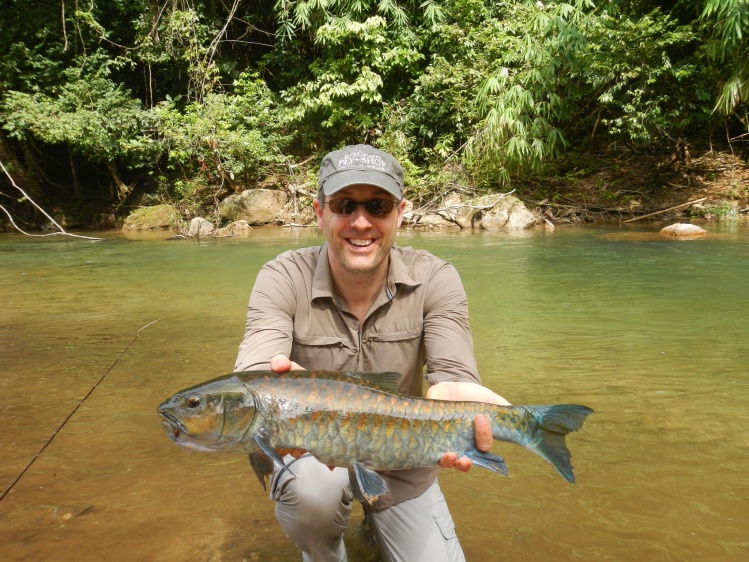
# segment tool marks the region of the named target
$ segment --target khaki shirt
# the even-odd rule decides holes
[[[258,275],[250,297],[245,333],[235,367],[236,371],[270,369],[270,358],[281,353],[308,370],[380,372],[393,371],[402,373],[399,389],[404,394],[422,396],[424,376],[430,384],[445,381],[466,381],[480,383],[468,317],[467,299],[459,275],[452,265],[424,251],[397,247],[391,249],[386,283],[361,324],[336,295],[328,259],[328,245],[285,252],[264,266]],[[434,482],[438,467],[381,472],[389,487],[389,492],[381,497],[374,507],[380,509],[420,495]]]

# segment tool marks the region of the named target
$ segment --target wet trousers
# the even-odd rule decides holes
[[[296,460],[287,456],[284,460],[298,478],[291,476],[288,471],[275,471],[271,481],[270,496],[276,503],[276,518],[286,534],[301,549],[303,562],[347,562],[343,534],[350,520],[353,498],[347,469],[336,468],[332,471],[308,454]],[[465,561],[446,502],[437,481],[419,497],[399,503],[383,510],[365,510],[383,561],[390,562],[459,562]]]

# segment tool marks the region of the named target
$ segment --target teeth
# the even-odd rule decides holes
[[[350,243],[357,246],[362,246],[362,247],[370,245],[373,241],[370,239],[350,239]]]

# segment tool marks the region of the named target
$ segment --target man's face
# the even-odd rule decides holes
[[[386,270],[389,252],[394,243],[397,229],[401,223],[406,200],[397,202],[390,213],[381,215],[370,214],[362,205],[358,205],[351,214],[336,214],[331,211],[329,202],[333,200],[345,200],[363,202],[379,199],[394,200],[393,196],[384,190],[371,185],[354,185],[343,189],[330,196],[326,196],[326,204],[322,207],[317,199],[313,202],[318,224],[323,231],[330,247],[331,267],[334,273],[340,268],[350,274],[365,274]]]

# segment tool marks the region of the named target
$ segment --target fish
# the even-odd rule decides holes
[[[400,373],[331,372],[327,371],[291,371],[283,373],[268,371],[247,371],[228,374],[177,392],[157,407],[168,437],[182,447],[198,451],[248,454],[252,468],[263,486],[275,467],[294,473],[284,463],[277,449],[305,449],[325,465],[353,468],[359,498],[371,503],[387,491],[387,484],[378,472],[437,465],[445,452],[453,452],[470,458],[473,464],[507,476],[508,470],[502,457],[476,449],[474,438],[474,419],[479,413],[487,416],[494,439],[523,446],[546,460],[569,483],[575,482],[570,452],[565,443],[565,435],[581,428],[592,408],[576,404],[564,404],[529,406],[501,406],[479,402],[434,400],[397,393]]]

